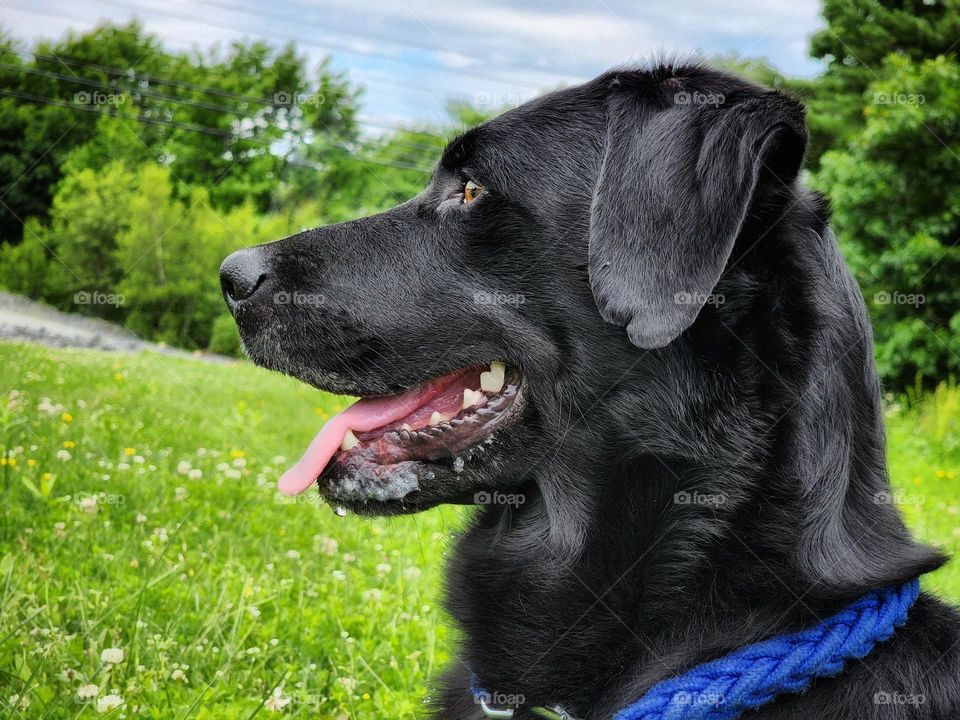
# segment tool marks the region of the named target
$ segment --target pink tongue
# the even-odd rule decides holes
[[[278,481],[278,490],[287,496],[300,494],[313,484],[331,459],[339,449],[348,429],[358,432],[362,432],[376,429],[405,417],[434,397],[451,378],[447,377],[430,381],[399,395],[362,399],[327,421],[313,440],[298,463],[284,473]]]

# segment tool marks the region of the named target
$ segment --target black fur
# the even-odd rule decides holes
[[[251,358],[332,391],[368,394],[393,392],[452,369],[500,358],[523,371],[529,394],[522,420],[500,431],[486,454],[459,474],[437,461],[418,491],[400,503],[361,503],[353,510],[375,513],[415,511],[490,488],[524,494],[522,506],[485,506],[463,534],[450,562],[446,603],[465,640],[434,704],[439,718],[481,718],[468,689],[470,668],[491,692],[522,695],[528,704],[560,704],[580,719],[608,718],[660,680],[749,643],[814,623],[869,590],[905,581],[941,566],[943,556],[911,539],[889,497],[883,418],[867,313],[830,230],[826,202],[796,181],[806,140],[802,107],[787,97],[701,66],[663,66],[641,71],[612,71],[585,85],[549,94],[470,131],[449,146],[429,187],[419,197],[378,216],[306,232],[243,254],[263,288],[233,309]],[[960,621],[953,610],[924,594],[894,638],[834,679],[819,681],[804,696],[782,696],[750,718],[960,718]],[[471,205],[440,205],[468,177],[487,190]],[[323,302],[304,305],[263,302],[275,292],[317,294]],[[476,292],[522,296],[523,304],[477,303]]]

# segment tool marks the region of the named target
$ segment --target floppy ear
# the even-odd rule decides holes
[[[781,192],[797,177],[807,138],[801,105],[772,91],[730,104],[676,104],[651,114],[650,105],[636,94],[619,91],[608,99],[606,147],[591,210],[589,245],[589,269],[591,288],[604,320],[626,327],[630,341],[640,348],[658,348],[667,345],[693,323],[722,274],[753,200],[761,191]]]

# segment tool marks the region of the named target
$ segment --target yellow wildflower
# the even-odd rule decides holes
[[[235,459],[245,457],[245,452],[241,450],[234,450],[232,451],[231,452],[231,457]]]
[[[72,414],[68,413],[69,412],[65,412],[61,415],[61,420],[62,418],[63,422],[68,423],[72,422],[73,418]]]
[[[129,457],[130,457],[136,454],[136,449],[132,447],[127,447],[123,449],[124,456],[125,455]]]
[[[75,447],[76,447],[76,442],[71,440],[67,440],[63,442],[63,447],[67,449],[71,449]]]

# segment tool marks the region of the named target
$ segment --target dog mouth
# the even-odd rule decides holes
[[[422,484],[435,479],[440,464],[455,475],[463,471],[464,464],[491,442],[495,432],[518,417],[523,406],[524,384],[520,372],[500,360],[465,368],[426,381],[395,395],[364,397],[325,423],[297,464],[282,475],[278,483],[279,492],[289,495],[301,494],[316,482],[329,499],[343,502],[396,501],[423,490]]]

